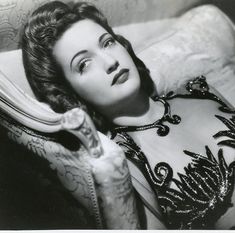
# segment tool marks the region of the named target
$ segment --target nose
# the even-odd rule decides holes
[[[119,66],[119,62],[111,56],[110,56],[107,54],[104,55],[103,53],[103,57],[102,55],[104,61],[106,73],[109,74],[116,70]]]
[[[109,74],[116,70],[118,68],[119,64],[119,62],[118,61],[114,61],[114,63],[113,63],[107,68],[106,73]]]

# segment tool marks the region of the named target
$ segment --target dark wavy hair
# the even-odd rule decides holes
[[[123,46],[124,46],[132,58],[138,70],[141,80],[141,87],[151,96],[154,91],[154,84],[150,76],[150,73],[143,62],[136,56],[129,41],[123,37],[114,33],[112,29],[108,24],[107,20],[104,16],[94,5],[84,2],[75,3],[68,5],[58,1],[54,1],[43,5],[36,10],[33,13],[26,24],[23,31],[21,45],[22,43],[23,62],[26,75],[30,85],[36,97],[39,101],[48,103],[55,112],[62,113],[76,107],[80,107],[90,115],[99,131],[105,132],[108,126],[101,113],[96,112],[92,107],[87,105],[84,101],[72,88],[66,80],[62,69],[56,61],[53,55],[53,48],[56,42],[71,25],[83,19],[89,19],[99,24],[105,29]]]

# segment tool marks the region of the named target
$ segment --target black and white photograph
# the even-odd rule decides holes
[[[0,231],[53,230],[235,230],[235,1],[231,0],[0,0]]]

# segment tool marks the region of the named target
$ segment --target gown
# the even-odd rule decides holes
[[[152,124],[138,127],[131,126],[123,127],[116,127],[112,132],[112,138],[124,149],[128,162],[133,184],[147,208],[159,219],[163,218],[164,223],[168,229],[214,229],[217,221],[233,207],[235,176],[235,165],[234,156],[228,160],[225,159],[224,148],[231,148],[225,153],[230,153],[230,150],[235,149],[235,111],[219,97],[211,91],[203,75],[187,82],[178,92],[171,92],[164,96],[155,100],[164,103],[165,109],[164,116]],[[208,100],[218,107],[221,114],[212,115],[213,120],[221,122],[221,130],[217,130],[212,136],[210,140],[217,140],[215,144],[219,150],[212,149],[207,145],[204,136],[202,142],[204,149],[204,153],[196,151],[191,151],[186,148],[180,152],[189,159],[183,170],[177,173],[167,160],[162,160],[155,159],[154,162],[150,162],[149,158],[138,144],[131,136],[131,132],[156,129],[156,137],[167,137],[172,126],[181,124],[181,117],[178,115],[171,115],[171,108],[168,102],[177,98],[203,101]],[[234,209],[230,214],[230,219],[235,219]],[[235,224],[230,222],[229,229],[235,229]],[[193,130],[198,130],[193,121],[191,122]],[[159,213],[157,205],[159,204],[161,212]],[[203,125],[202,129],[208,127]]]

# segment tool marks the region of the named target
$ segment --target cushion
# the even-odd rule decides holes
[[[35,97],[32,91],[26,78],[26,76],[24,70],[22,58],[22,53],[21,49],[17,49],[19,50],[13,50],[8,52],[4,52],[0,53],[0,78],[2,74],[3,75],[6,76],[9,80],[19,87],[26,93],[30,96],[35,98]]]
[[[189,11],[173,23],[166,33],[159,37],[154,39],[156,40],[150,46],[139,53],[139,57],[143,60],[150,69],[159,94],[163,95],[172,90],[176,89],[180,86],[187,80],[200,75],[205,75],[209,84],[219,91],[229,102],[235,105],[235,79],[234,75],[235,67],[235,37],[234,26],[230,20],[217,8],[211,5],[204,5]]]
[[[205,5],[192,9],[180,17],[171,19],[153,21],[146,24],[133,24],[115,28],[116,32],[122,34],[131,41],[134,40],[134,48],[140,58],[145,62],[151,73],[159,94],[162,95],[179,87],[185,81],[199,75],[206,75],[208,82],[227,98],[230,102],[234,103],[235,99],[235,79],[233,74],[235,67],[235,59],[234,54],[235,40],[234,27],[230,20],[217,8],[211,5]],[[21,49],[8,52],[4,52],[0,53],[0,72],[4,73],[12,82],[20,86],[20,88],[34,98],[34,96],[25,77],[21,56]],[[135,39],[139,34],[142,39]],[[141,33],[141,31],[146,30],[146,33]]]
[[[120,1],[112,0],[89,0],[89,2],[94,3],[108,18],[109,22],[112,26],[116,26],[136,22],[142,22],[151,20],[158,19],[166,18],[178,15],[183,12],[195,5],[207,0],[163,0],[165,1],[157,0],[150,0],[146,1],[138,0],[118,0]],[[15,49],[17,49],[22,27],[24,24],[28,16],[37,8],[41,5],[49,1],[54,1],[52,0],[23,0],[17,1],[1,0],[0,7],[0,17],[1,21],[0,28],[0,51],[5,51]],[[60,0],[66,3],[71,2],[71,0]],[[73,0],[77,2],[83,0]]]

